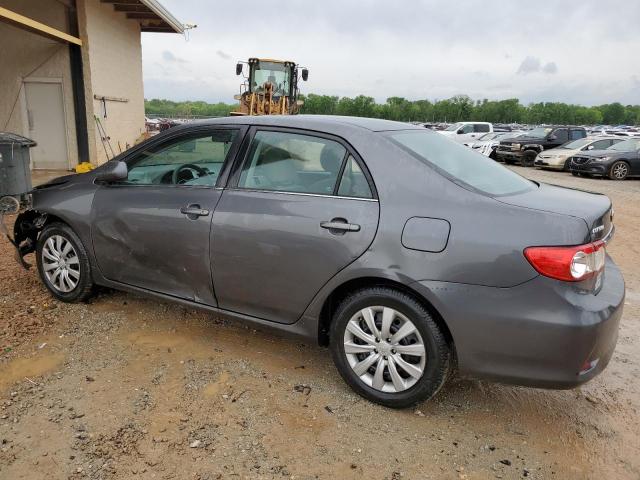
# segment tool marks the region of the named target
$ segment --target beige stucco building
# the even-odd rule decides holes
[[[0,130],[19,134],[34,140],[39,144],[31,150],[32,169],[72,169],[80,162],[89,161],[95,165],[100,164],[134,144],[145,131],[141,39],[141,32],[182,33],[184,26],[155,0],[0,0]]]

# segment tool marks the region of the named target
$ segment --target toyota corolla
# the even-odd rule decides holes
[[[356,392],[371,400],[392,407],[404,407],[434,396],[455,367],[459,374],[528,386],[569,388],[589,380],[603,370],[614,352],[626,289],[620,272],[605,250],[614,233],[612,204],[606,196],[532,182],[483,156],[436,133],[412,125],[373,119],[313,116],[225,117],[176,127],[137,146],[89,173],[58,178],[31,191],[31,206],[16,219],[14,235],[20,258],[34,251],[40,278],[55,298],[70,303],[88,298],[95,284],[150,295],[270,327],[328,345],[339,373]]]

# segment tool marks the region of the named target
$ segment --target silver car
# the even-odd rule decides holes
[[[31,191],[33,205],[16,219],[14,239],[20,258],[34,250],[41,279],[57,300],[72,302],[88,298],[95,284],[144,294],[225,315],[328,345],[340,374],[354,390],[368,399],[392,407],[404,407],[434,396],[456,367],[459,374],[525,385],[568,389],[592,378],[605,368],[614,350],[624,299],[624,283],[619,270],[605,252],[614,232],[612,204],[606,196],[532,182],[468,148],[421,127],[374,119],[314,116],[224,117],[175,127],[135,147],[90,173],[61,177]]]

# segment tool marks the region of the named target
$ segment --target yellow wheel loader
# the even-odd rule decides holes
[[[236,75],[243,75],[244,65],[248,65],[248,75],[242,85],[240,94],[233,96],[239,103],[238,109],[230,115],[290,115],[298,113],[303,102],[298,99],[299,92],[298,85],[299,79],[306,81],[308,77],[308,69],[299,67],[295,62],[268,59],[250,58],[248,62],[238,62],[236,66]]]

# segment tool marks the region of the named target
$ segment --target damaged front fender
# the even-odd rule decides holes
[[[15,221],[13,231],[13,238],[9,235],[4,222],[4,218],[0,218],[0,222],[3,230],[9,240],[14,246],[16,250],[16,259],[26,270],[32,266],[24,260],[24,256],[35,251],[37,243],[38,235],[46,223],[47,219],[47,214],[31,209],[29,209],[19,214]]]

